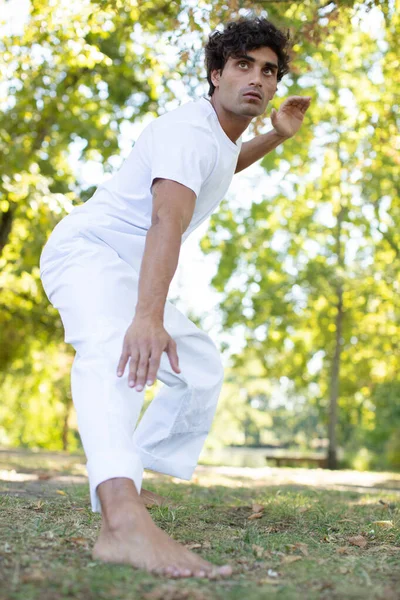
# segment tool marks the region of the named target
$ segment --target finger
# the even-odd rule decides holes
[[[136,383],[135,388],[137,391],[141,391],[144,387],[148,370],[149,358],[150,351],[148,349],[144,350],[141,350],[139,364],[137,371]]]
[[[166,351],[172,368],[176,373],[180,373],[181,371],[179,365],[179,360],[176,347],[176,343],[172,340],[171,340],[168,345]]]
[[[136,375],[137,367],[139,360],[139,353],[136,349],[135,351],[131,351],[131,358],[129,366],[129,378],[128,385],[132,388],[135,384],[136,380]]]
[[[122,376],[124,372],[125,368],[126,365],[129,358],[129,352],[128,350],[124,348],[119,361],[117,368],[117,374],[118,376]]]
[[[150,356],[149,362],[149,366],[146,383],[148,385],[152,385],[154,382],[156,378],[157,374],[159,368],[161,355],[160,352],[156,351],[155,353]]]
[[[272,124],[275,125],[276,118],[277,112],[275,109],[272,109],[270,117]]]

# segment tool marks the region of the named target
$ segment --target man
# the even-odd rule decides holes
[[[47,296],[60,313],[65,331],[65,340],[77,350],[71,373],[71,388],[87,462],[92,510],[102,514],[102,529],[93,551],[94,558],[108,562],[125,563],[170,577],[206,577],[229,576],[233,571],[228,564],[218,569],[170,538],[154,524],[144,504],[162,503],[163,498],[141,489],[144,468],[190,480],[211,425],[223,379],[223,368],[215,343],[165,298],[178,263],[181,244],[192,231],[214,211],[226,193],[234,173],[246,168],[298,131],[311,98],[291,97],[271,116],[273,130],[242,145],[240,137],[253,118],[264,113],[283,75],[288,72],[287,37],[265,19],[243,19],[226,25],[224,32],[213,32],[205,48],[210,97],[191,102],[154,120],[145,128],[120,170],[97,189],[93,197],[70,213],[54,229],[41,255],[41,276]],[[152,385],[157,377],[165,384],[146,411],[137,427],[145,385]]]

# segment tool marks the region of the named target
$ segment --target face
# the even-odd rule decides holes
[[[267,47],[262,47],[255,50],[247,51],[239,57],[229,57],[222,72],[214,70],[211,75],[212,82],[216,88],[213,96],[226,110],[238,115],[252,118],[264,113],[269,102],[273,97],[277,89],[278,58],[275,52]]]

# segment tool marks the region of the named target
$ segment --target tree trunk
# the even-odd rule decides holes
[[[336,287],[337,297],[337,310],[335,322],[336,329],[335,350],[332,364],[330,394],[328,435],[329,443],[327,461],[327,467],[330,469],[337,469],[337,442],[336,438],[337,420],[337,409],[339,393],[340,361],[342,342],[343,306],[343,292],[342,277],[343,261],[341,243],[341,230],[344,213],[344,209],[342,206],[338,215],[336,233],[336,244],[339,270],[338,277],[338,282]]]

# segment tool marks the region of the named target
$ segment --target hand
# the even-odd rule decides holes
[[[305,113],[310,105],[311,97],[292,96],[286,99],[279,108],[278,112],[273,108],[271,112],[271,122],[276,132],[283,137],[290,138],[298,131],[303,121]]]
[[[137,319],[136,316],[125,334],[122,353],[118,364],[117,375],[122,376],[129,357],[131,357],[129,368],[129,386],[132,387],[136,384],[136,390],[141,392],[145,385],[151,385],[154,383],[160,363],[162,352],[166,351],[172,368],[176,373],[180,373],[179,361],[176,349],[176,343],[167,332],[164,328],[161,322],[150,317]]]

